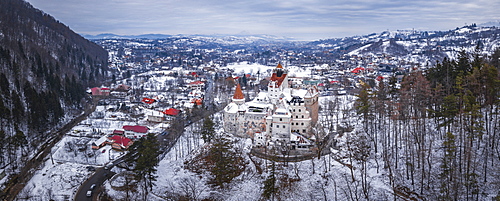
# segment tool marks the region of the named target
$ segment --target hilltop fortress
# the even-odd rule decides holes
[[[288,71],[279,64],[273,71],[267,87],[268,92],[261,92],[251,101],[245,103],[245,98],[240,85],[238,83],[231,103],[224,108],[223,127],[226,132],[242,137],[246,137],[253,138],[253,143],[255,147],[264,147],[272,149],[307,150],[313,147],[316,139],[312,127],[317,123],[319,105],[318,101],[319,93],[316,86],[297,86],[291,87],[289,82]]]

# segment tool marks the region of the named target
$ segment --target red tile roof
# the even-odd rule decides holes
[[[273,81],[277,82],[277,86],[280,87],[285,78],[287,74],[283,73],[281,77],[279,77],[278,78],[277,73],[273,73],[270,80]]]
[[[167,115],[175,116],[179,114],[180,110],[179,110],[172,108],[168,108],[170,109],[166,109],[163,113]]]
[[[197,80],[199,81],[195,81],[188,84],[190,85],[199,85],[204,84],[204,82]]]
[[[240,84],[238,83],[234,94],[233,99],[244,99],[244,95],[241,88]]]
[[[127,126],[123,126],[123,129],[127,131],[132,131],[138,133],[147,133],[149,129],[147,127],[143,126],[135,125],[136,126],[125,125]]]
[[[142,102],[149,104],[151,104],[155,102],[157,100],[149,98],[148,98],[144,98],[143,97]]]
[[[119,135],[115,135],[111,137],[111,140],[115,143],[117,143],[124,146],[125,147],[129,145],[132,140],[126,137]]]
[[[274,71],[270,79],[270,81],[278,82],[277,83],[277,87],[280,87],[286,76],[287,75],[285,71],[284,73],[283,71],[283,67],[279,62],[277,66],[275,72]],[[283,72],[281,75],[282,76],[278,76],[278,74],[276,73],[276,70]]]

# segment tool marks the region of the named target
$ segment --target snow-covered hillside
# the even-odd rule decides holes
[[[399,62],[410,62],[422,64],[433,64],[437,61],[441,61],[445,57],[455,59],[460,51],[464,51],[468,53],[475,52],[478,46],[477,53],[489,55],[496,49],[500,47],[500,28],[492,27],[464,26],[453,30],[445,31],[430,31],[408,30],[387,31],[361,36],[356,36],[337,39],[331,39],[318,41],[310,43],[320,47],[332,49],[341,49],[346,50],[347,55],[367,58],[382,55],[393,57],[393,59]]]

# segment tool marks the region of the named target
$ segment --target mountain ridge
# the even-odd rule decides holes
[[[1,0],[0,5],[0,136],[0,149],[9,149],[9,153],[0,151],[0,164],[5,174],[11,176],[19,172],[28,160],[47,140],[52,138],[52,131],[61,127],[75,115],[81,114],[85,103],[85,87],[99,84],[106,78],[107,70],[107,52],[100,46],[82,37],[49,15],[35,8],[24,0]]]

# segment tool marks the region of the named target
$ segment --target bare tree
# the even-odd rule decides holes
[[[203,192],[205,192],[208,188],[204,183],[193,177],[188,177],[186,178],[182,178],[178,185],[181,191],[187,199],[192,200],[200,200],[200,198]]]

